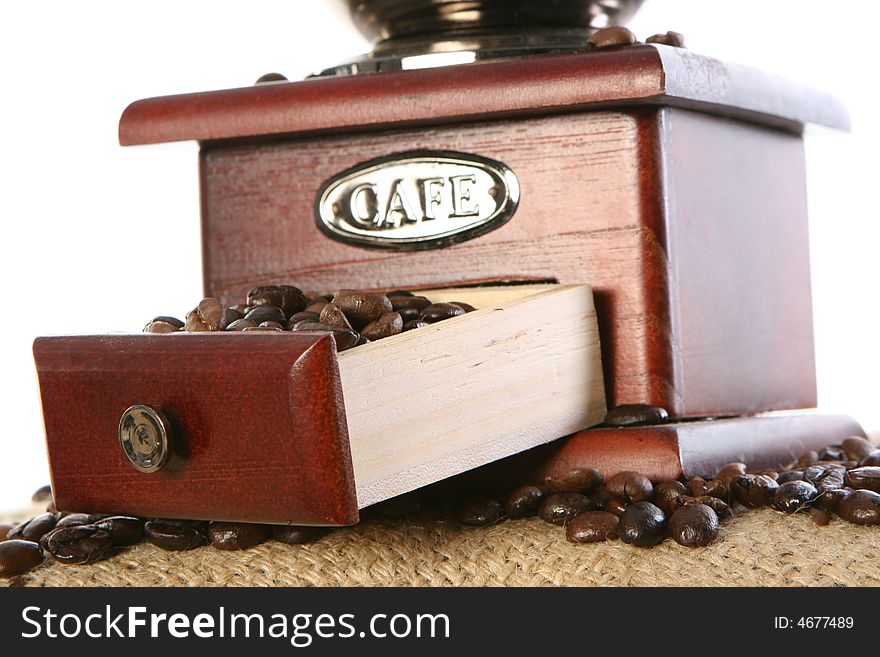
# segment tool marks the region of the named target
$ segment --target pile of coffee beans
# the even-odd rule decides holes
[[[599,471],[591,468],[574,469],[562,477],[522,486],[504,497],[496,499],[482,498],[468,500],[457,508],[457,518],[464,525],[486,526],[507,518],[519,518],[536,515],[546,522],[563,526],[568,540],[577,543],[590,543],[618,539],[638,547],[652,547],[669,537],[684,547],[703,547],[718,539],[720,524],[734,514],[749,509],[768,507],[787,514],[806,512],[818,526],[828,525],[834,515],[848,522],[863,525],[880,525],[880,450],[862,437],[849,437],[841,444],[810,452],[780,471],[764,471],[749,473],[743,463],[727,463],[710,481],[700,477],[655,483],[639,472],[619,472],[605,481]],[[612,414],[610,423],[632,424],[635,408]]]
[[[383,293],[345,289],[326,295],[307,295],[300,289],[291,285],[274,284],[252,288],[243,304],[225,306],[216,298],[205,298],[181,320],[170,316],[157,316],[142,329],[148,333],[163,333],[217,331],[269,332],[295,331],[328,333],[334,336],[338,352],[410,330],[426,327],[434,323],[473,311],[473,307],[463,302],[433,303],[428,298],[403,290]]]

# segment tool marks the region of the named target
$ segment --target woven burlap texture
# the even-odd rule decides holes
[[[723,525],[720,540],[708,548],[686,549],[669,540],[652,549],[639,549],[617,541],[590,545],[576,545],[566,541],[564,530],[535,519],[507,521],[488,528],[463,528],[450,519],[425,516],[399,521],[375,520],[334,532],[309,545],[293,546],[272,542],[241,552],[223,552],[207,547],[181,553],[168,553],[145,543],[99,563],[82,566],[65,566],[49,562],[28,574],[11,580],[12,585],[43,586],[338,586],[544,586],[548,585],[699,586],[843,586],[880,584],[880,528],[855,526],[836,519],[827,527],[816,527],[806,515],[787,516],[768,510],[744,512]]]

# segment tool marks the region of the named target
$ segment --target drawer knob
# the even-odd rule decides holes
[[[137,404],[130,407],[123,413],[119,424],[118,435],[121,446],[126,457],[133,467],[142,472],[148,473],[158,471],[166,464],[169,454],[169,433],[167,420],[161,413],[146,405]]]

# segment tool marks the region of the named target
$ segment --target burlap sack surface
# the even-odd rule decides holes
[[[768,510],[743,512],[724,524],[720,540],[708,548],[687,549],[669,540],[651,549],[640,549],[618,542],[579,546],[566,541],[564,531],[534,518],[504,522],[489,528],[460,527],[454,520],[423,515],[400,521],[376,520],[333,532],[311,545],[293,546],[270,542],[243,552],[224,552],[205,547],[182,553],[169,553],[144,543],[104,561],[87,566],[65,566],[51,562],[5,583],[26,586],[337,586],[544,586],[548,585],[699,586],[859,586],[880,584],[880,528],[855,526],[837,519],[825,527],[816,527],[806,515],[787,516]]]

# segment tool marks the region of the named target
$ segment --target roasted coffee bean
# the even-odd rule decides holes
[[[448,303],[436,303],[428,306],[421,310],[420,316],[422,320],[429,323],[433,323],[461,315],[465,314],[465,309],[459,306]]]
[[[820,494],[813,502],[813,506],[820,508],[830,513],[834,513],[842,500],[853,492],[853,489],[843,488],[839,488],[826,491]]]
[[[368,344],[372,341],[362,335],[360,335],[357,342],[355,346],[360,346],[366,344]]]
[[[44,559],[42,551],[36,543],[29,541],[13,539],[0,542],[0,578],[6,578],[26,572],[40,564]]]
[[[648,501],[638,501],[628,507],[621,517],[618,529],[619,536],[623,542],[640,547],[648,547],[661,543],[666,534],[666,518],[661,509]]]
[[[57,561],[70,564],[82,564],[91,563],[100,559],[114,545],[108,532],[90,525],[58,527],[47,535],[44,542],[47,552]]]
[[[373,341],[392,336],[401,333],[403,329],[403,321],[400,314],[396,312],[390,312],[384,314],[378,319],[370,323],[363,328],[361,334],[367,339]]]
[[[55,528],[58,518],[57,514],[48,513],[44,513],[33,518],[21,524],[10,533],[9,539],[21,539],[38,543],[41,537],[50,531]]]
[[[566,528],[566,536],[569,541],[577,543],[593,543],[616,539],[618,534],[619,517],[607,511],[589,511],[577,515],[571,519]]]
[[[626,511],[628,504],[624,499],[609,493],[607,498],[598,497],[602,500],[600,507],[608,511],[620,517]]]
[[[308,305],[302,312],[307,312],[316,313],[320,314],[329,302],[330,301],[320,301],[316,300]]]
[[[700,477],[694,477],[686,482],[686,486],[693,497],[699,497],[707,495],[721,499],[727,498],[728,493],[728,487],[722,482],[718,480],[713,480],[707,481]]]
[[[637,43],[637,39],[633,32],[627,28],[620,26],[611,26],[596,31],[589,37],[586,43],[587,49],[600,49],[612,47],[632,45]]]
[[[143,327],[143,333],[160,334],[165,334],[179,332],[180,329],[166,322],[153,320]]]
[[[839,517],[851,523],[865,525],[880,525],[880,494],[870,490],[858,490],[853,492],[840,501],[836,512]]]
[[[225,330],[228,331],[242,331],[247,328],[253,328],[257,326],[257,325],[253,320],[249,319],[240,319],[234,321],[227,326]]]
[[[874,449],[873,444],[864,438],[857,436],[853,436],[847,438],[842,441],[842,447],[846,454],[848,459],[858,462],[868,456]]]
[[[431,301],[423,296],[411,296],[405,297],[401,296],[389,297],[389,298],[393,311],[400,312],[403,310],[415,310],[419,312],[423,309],[431,305]]]
[[[815,463],[819,460],[819,456],[817,451],[811,450],[801,456],[795,464],[796,467],[803,468],[807,467]]]
[[[505,514],[510,518],[515,519],[535,515],[546,497],[547,493],[542,487],[531,485],[524,485],[512,492],[506,501],[504,507]]]
[[[45,485],[35,491],[32,495],[32,501],[36,504],[48,502],[52,500],[52,490],[50,485]]]
[[[391,302],[385,295],[354,290],[339,290],[334,294],[333,303],[341,309],[353,327],[358,330],[385,314],[393,311]]]
[[[730,491],[735,501],[748,508],[760,508],[771,504],[779,484],[767,475],[744,474],[732,479],[730,485]]]
[[[227,551],[248,549],[264,542],[269,539],[270,531],[268,526],[261,524],[229,522],[211,522],[208,531],[208,537],[213,548]]]
[[[820,494],[830,490],[842,488],[844,485],[844,478],[846,471],[844,466],[837,464],[817,464],[804,470],[804,480],[814,485]]]
[[[788,482],[802,480],[803,478],[803,471],[799,470],[791,470],[793,471],[784,472],[779,475],[777,479],[777,483],[781,485]]]
[[[284,329],[280,328],[277,323],[264,322],[264,323],[258,326],[246,327],[242,329],[242,332],[269,333],[283,333]]]
[[[498,521],[501,511],[501,506],[497,501],[486,498],[476,498],[467,501],[460,505],[456,510],[456,516],[459,522],[465,525],[481,527],[491,525]]]
[[[779,474],[777,471],[771,470],[764,470],[756,472],[755,474],[767,476],[775,481],[778,480]]]
[[[245,304],[237,304],[230,307],[231,309],[236,311],[243,317],[253,308]]]
[[[270,305],[280,309],[284,313],[285,317],[289,317],[295,313],[305,309],[309,301],[299,288],[288,285],[266,285],[253,288],[247,294],[247,305],[254,307],[264,305]],[[266,321],[267,318],[259,321]]]
[[[250,320],[254,322],[258,325],[268,321],[276,322],[279,326],[284,324],[287,321],[285,315],[281,308],[268,304],[264,304],[255,307],[245,315],[244,319]]]
[[[702,504],[709,507],[715,512],[719,519],[725,519],[731,517],[732,513],[729,506],[725,501],[715,497],[706,495],[697,497],[685,496],[678,496],[672,503],[673,511],[685,506],[696,504]]]
[[[845,476],[845,484],[852,488],[869,490],[880,493],[880,466],[863,466],[849,470]]]
[[[91,524],[104,517],[105,516],[97,517],[91,514],[69,514],[59,519],[56,524],[56,528]]]
[[[735,477],[743,475],[747,472],[747,468],[745,464],[740,462],[733,462],[722,467],[714,478],[728,486]]]
[[[646,39],[646,43],[659,44],[665,45],[678,48],[685,48],[685,44],[683,35],[677,32],[669,31],[664,34],[656,34]]]
[[[793,513],[798,511],[805,507],[818,496],[818,491],[812,484],[806,481],[798,480],[794,480],[780,484],[775,493],[772,505],[774,509],[787,513]]]
[[[300,312],[293,314],[288,321],[288,327],[289,329],[298,322],[303,321],[316,322],[320,321],[320,312],[300,311]],[[325,304],[325,306],[329,304]]]
[[[180,551],[187,550],[204,545],[207,541],[207,523],[195,521],[155,519],[147,522],[144,527],[144,535],[147,541],[160,548],[169,551]]]
[[[414,308],[405,308],[396,311],[400,316],[403,323],[404,324],[411,321],[416,321],[419,319],[420,311]]]
[[[642,404],[627,404],[617,406],[609,409],[603,421],[603,425],[620,427],[625,426],[635,426],[662,423],[668,419],[668,414],[666,410],[659,407]]]
[[[186,314],[184,330],[188,332],[202,332],[219,330],[219,321],[222,316],[222,305],[218,310],[215,304],[219,305],[221,303],[216,299],[209,298],[200,302],[199,306]],[[200,310],[203,306],[210,317],[217,320],[217,323],[211,324],[202,317]]]
[[[666,481],[658,484],[654,490],[654,504],[668,515],[672,513],[674,501],[679,497],[684,496],[690,496],[689,490],[680,481]]]
[[[605,485],[609,492],[630,502],[649,500],[653,494],[653,486],[648,478],[641,473],[629,471],[622,471],[609,478]]]
[[[175,317],[171,316],[157,316],[152,319],[153,322],[162,322],[171,325],[177,329],[183,329],[185,323],[179,319]]]
[[[320,313],[317,321],[347,330],[353,330],[353,328],[343,312],[337,305],[330,303],[325,305]]]
[[[832,445],[826,447],[819,451],[818,455],[820,461],[843,461],[848,459],[845,451],[841,445]]]
[[[452,302],[448,302],[452,305],[457,306],[463,309],[467,313],[472,312],[476,310],[472,305],[462,302],[458,301],[454,301]]]
[[[267,84],[279,82],[284,82],[289,81],[287,77],[281,74],[272,72],[273,73],[267,73],[262,75],[256,80],[254,84],[257,85]]]
[[[415,295],[411,291],[405,290],[393,290],[384,294],[390,299],[393,297],[414,297]]]
[[[297,332],[303,331],[331,333],[335,339],[337,350],[340,352],[355,346],[358,342],[359,336],[356,332],[339,328],[334,326],[318,322],[314,323],[310,322],[300,322],[292,329]]]
[[[875,449],[859,462],[858,466],[880,466],[880,449]]]
[[[217,299],[208,297],[202,300],[197,306],[196,311],[199,317],[208,327],[212,331],[220,329],[223,316],[224,308],[221,302]]]
[[[277,526],[272,526],[270,532],[271,539],[277,541],[288,544],[303,544],[313,542],[330,531],[325,528],[303,526],[279,525]]]
[[[8,534],[10,530],[14,527],[12,524],[4,523],[0,523],[0,542],[7,540]]]
[[[710,544],[717,538],[719,530],[719,518],[713,509],[706,505],[697,503],[683,506],[676,510],[669,519],[668,526],[669,535],[679,544],[688,547],[704,547]]]
[[[282,324],[274,321],[265,321],[260,323],[258,327],[264,329],[269,328],[281,331],[285,329]]]
[[[411,321],[405,323],[403,327],[403,331],[407,331],[415,329],[424,328],[430,326],[429,323],[419,319]]]
[[[598,506],[596,500],[579,493],[566,492],[553,494],[547,497],[539,508],[539,517],[546,522],[554,524],[563,524],[575,516],[586,511],[596,510]]]
[[[545,478],[543,483],[545,488],[551,493],[566,492],[590,493],[600,487],[603,482],[603,477],[601,472],[594,468],[576,468],[559,477],[549,477]]]
[[[829,524],[832,518],[830,513],[820,508],[810,508],[808,511],[810,517],[817,526],[825,526]]]
[[[127,546],[136,544],[143,540],[144,534],[144,523],[141,519],[127,516],[111,516],[101,519],[93,524],[94,527],[109,534],[114,547],[121,546]]]

